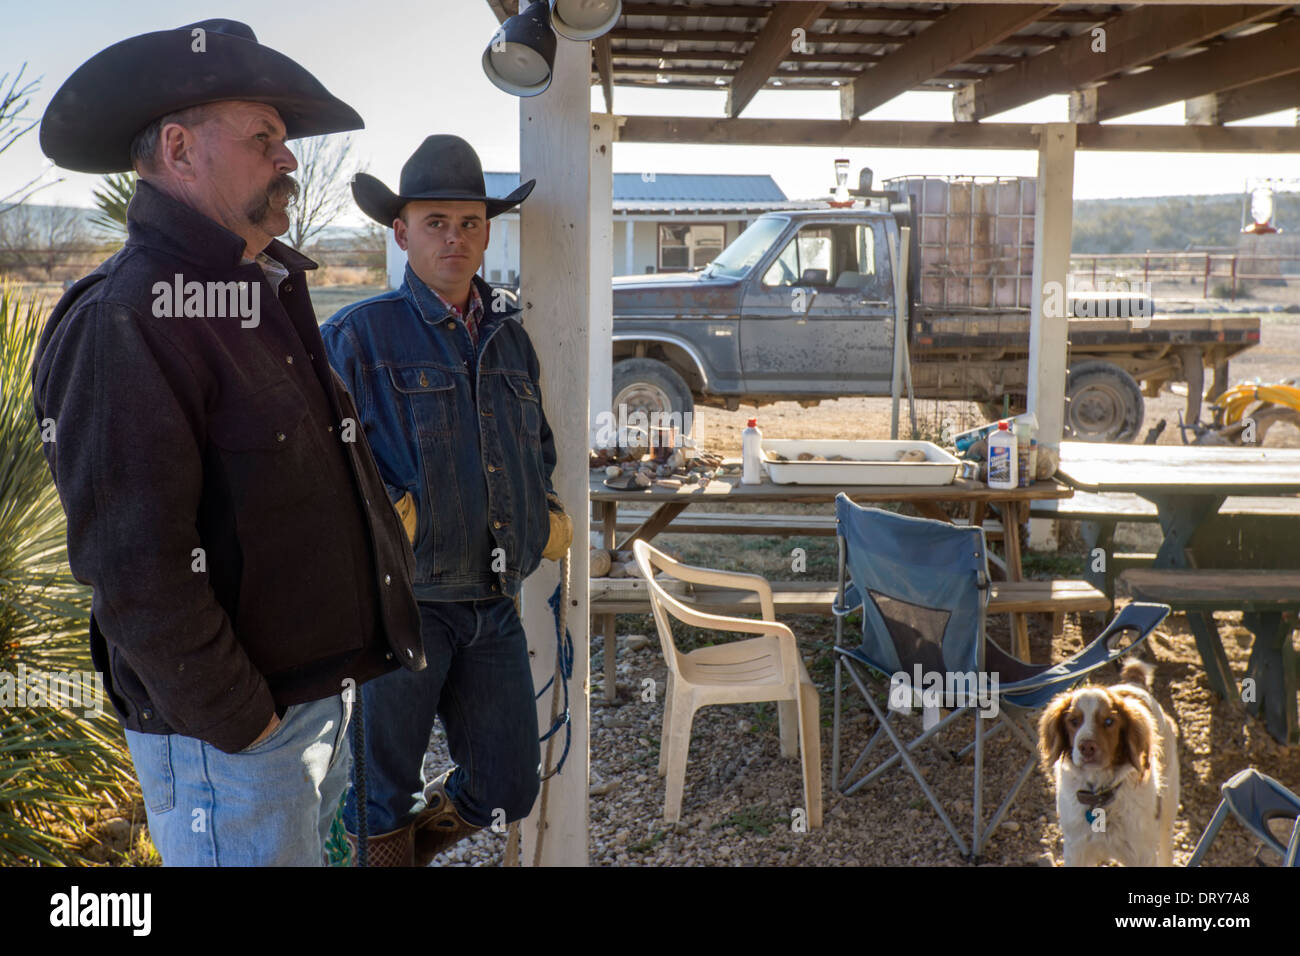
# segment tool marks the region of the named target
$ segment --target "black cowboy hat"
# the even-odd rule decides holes
[[[252,28],[238,21],[211,19],[172,29],[139,35],[110,46],[83,63],[55,93],[41,123],[40,144],[45,155],[63,168],[95,174],[131,170],[130,145],[135,135],[159,117],[181,109],[221,100],[239,100],[266,103],[280,112],[289,139],[363,128],[364,122],[355,110],[328,92],[314,76],[289,57],[258,43]]]
[[[400,194],[395,194],[376,177],[358,172],[352,181],[352,192],[357,205],[370,217],[385,226],[391,226],[407,202],[419,200],[476,201],[485,203],[489,219],[510,209],[524,200],[535,186],[535,178],[523,184],[505,198],[488,197],[480,161],[472,146],[462,138],[452,135],[433,135],[426,138],[402,168],[399,185]]]

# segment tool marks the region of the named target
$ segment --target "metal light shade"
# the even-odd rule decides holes
[[[1273,191],[1265,186],[1253,191],[1251,199],[1251,214],[1255,223],[1261,225],[1271,225],[1274,211]]]
[[[506,92],[521,97],[541,94],[550,85],[557,41],[551,26],[547,0],[536,0],[526,8],[504,22],[483,54],[482,63],[485,74],[494,85]]]
[[[621,15],[621,0],[549,0],[551,23],[556,33],[570,40],[581,41],[592,40],[602,36],[612,28]]]
[[[1274,214],[1274,199],[1273,190],[1269,187],[1265,186],[1254,189],[1251,194],[1250,207],[1253,223],[1241,231],[1245,233],[1258,234],[1267,234],[1281,232],[1274,225],[1272,221]]]

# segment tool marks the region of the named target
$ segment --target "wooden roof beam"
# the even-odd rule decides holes
[[[1216,7],[1194,6],[1142,7],[1123,13],[1103,24],[1104,49],[1093,49],[1098,45],[1092,30],[1063,41],[1049,52],[1038,55],[1009,70],[1002,71],[954,94],[954,118],[963,121],[978,121],[1047,96],[1081,89],[1109,76],[1156,59],[1176,49],[1204,41],[1234,27],[1271,16],[1286,7],[1232,6]]]
[[[1102,86],[1071,96],[1071,119],[1080,122],[1100,122],[1163,105],[1264,81],[1297,70],[1295,50],[1300,41],[1300,18],[1292,18],[1266,30],[1238,39],[1226,41],[1204,52],[1161,63],[1144,72],[1111,79]]]
[[[856,118],[994,45],[1055,9],[1057,5],[1027,5],[1015,4],[981,5],[968,4],[958,8],[926,28],[874,66],[864,71],[855,82],[841,92],[841,116],[847,119]]]
[[[518,12],[518,0],[487,0],[487,4],[500,23],[504,23],[504,21]]]
[[[760,18],[768,13],[765,8],[739,5],[707,5],[681,3],[668,5],[640,2],[624,2],[623,13],[627,16],[734,18]],[[821,17],[825,20],[890,22],[895,21],[931,22],[945,16],[947,11],[921,10],[863,5],[850,8],[828,9]],[[1078,10],[1061,10],[1046,15],[1042,20],[1066,23],[1098,23],[1105,16]]]
[[[703,117],[621,116],[618,139],[623,142],[823,147],[1037,149],[1042,124],[1014,123],[982,123],[860,120],[724,119]],[[1160,152],[1300,153],[1300,127],[1137,125],[1078,124],[1078,149]]]
[[[1193,125],[1215,125],[1267,114],[1300,106],[1300,70],[1260,82],[1187,100],[1185,109],[1186,123]]]
[[[731,117],[736,118],[773,74],[780,63],[790,54],[794,52],[793,45],[796,30],[806,31],[828,6],[826,2],[785,2],[772,9],[748,52],[746,59],[734,75],[727,96],[726,112]]]
[[[669,53],[654,48],[644,49],[619,48],[612,51],[614,60],[641,59],[650,59],[670,61],[720,61],[727,62],[746,59],[746,53],[730,51],[687,51],[679,50]],[[785,63],[831,63],[872,64],[884,59],[888,54],[815,52],[804,54],[792,54],[786,58]],[[1004,55],[976,55],[966,59],[966,63],[984,65],[1007,65],[1019,63],[1024,58]]]
[[[611,42],[607,34],[592,41],[593,56],[597,74],[602,88],[606,110],[609,114],[614,112],[613,76],[614,70],[611,52]]]
[[[621,27],[613,30],[608,34],[613,40],[662,42],[672,40],[687,42],[743,44],[755,40],[755,32],[742,30],[671,29],[659,28]],[[863,46],[882,45],[897,47],[910,42],[924,31],[913,33],[892,34],[857,32],[825,33],[808,31],[805,38],[810,45],[834,44]],[[1062,41],[1059,36],[1033,34],[1009,36],[1000,43],[1005,47],[1036,48],[1050,47]]]

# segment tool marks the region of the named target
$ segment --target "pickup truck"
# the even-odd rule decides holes
[[[614,278],[613,296],[613,410],[686,414],[697,404],[729,408],[790,400],[809,405],[842,396],[890,396],[895,313],[890,244],[915,217],[906,192],[876,192],[851,208],[803,209],[762,214],[700,272]],[[1130,442],[1140,435],[1145,395],[1154,397],[1167,382],[1184,381],[1188,386],[1187,420],[1198,420],[1206,368],[1214,370],[1211,398],[1227,387],[1229,357],[1260,342],[1260,318],[1252,315],[1152,315],[1149,300],[1141,318],[1089,318],[1078,297],[1071,300],[1066,430],[1075,439]],[[1022,410],[1027,392],[1029,309],[991,305],[982,308],[932,304],[923,300],[914,227],[908,282],[908,342],[915,397],[979,402],[990,417],[1000,417],[1005,398],[1012,411]]]

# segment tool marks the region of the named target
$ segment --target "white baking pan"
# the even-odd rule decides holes
[[[772,482],[782,484],[852,485],[897,485],[938,486],[951,484],[958,472],[962,462],[932,442],[903,440],[801,440],[765,439],[761,444],[763,459]],[[900,452],[914,449],[922,451],[927,459],[923,462],[898,462],[897,457]],[[829,458],[841,455],[846,461],[798,461],[797,456],[803,453]],[[783,462],[774,458],[778,454],[789,460]]]

